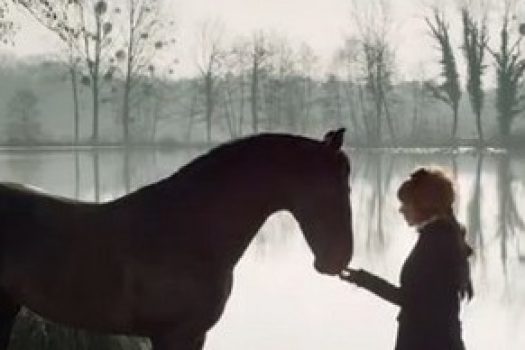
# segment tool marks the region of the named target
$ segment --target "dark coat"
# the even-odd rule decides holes
[[[395,350],[459,350],[465,348],[461,339],[461,324],[459,319],[460,299],[459,294],[462,278],[462,271],[467,263],[462,241],[461,228],[455,220],[439,219],[428,224],[421,229],[418,241],[403,265],[400,278],[400,287],[395,286],[381,278],[360,269],[356,283],[377,295],[401,307],[398,317],[399,326]]]

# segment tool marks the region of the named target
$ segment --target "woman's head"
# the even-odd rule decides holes
[[[401,204],[400,210],[409,225],[416,225],[429,219],[435,216],[446,216],[452,213],[452,207],[455,197],[455,193],[452,180],[441,170],[437,168],[419,168],[409,176],[411,177],[403,182],[399,188],[397,194]]]

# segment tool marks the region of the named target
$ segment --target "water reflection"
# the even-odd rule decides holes
[[[352,200],[356,238],[354,264],[366,267],[396,282],[402,262],[410,250],[415,238],[398,213],[397,188],[416,166],[432,164],[449,168],[458,183],[458,216],[468,229],[468,239],[474,248],[473,273],[477,295],[472,303],[465,306],[463,315],[465,340],[469,348],[481,350],[499,348],[514,350],[525,348],[525,232],[523,199],[525,195],[525,155],[499,152],[432,152],[406,153],[402,151],[382,152],[352,150]],[[206,349],[335,349],[391,349],[394,339],[396,309],[357,289],[352,289],[336,280],[316,274],[311,266],[312,257],[291,215],[281,213],[269,218],[236,269],[236,283],[226,311],[220,322],[210,333]],[[61,195],[91,201],[108,201],[168,175],[205,150],[201,149],[169,150],[134,150],[128,154],[116,149],[96,151],[58,152],[0,152],[0,176],[2,180],[29,183]]]
[[[470,244],[478,254],[473,255],[474,260],[480,259],[480,264],[485,261],[483,253],[484,243],[481,218],[482,218],[481,208],[482,190],[482,176],[484,153],[480,152],[477,157],[475,177],[474,183],[469,200],[467,212],[467,226],[468,240]]]
[[[519,239],[519,234],[525,230],[525,225],[516,205],[516,199],[514,195],[514,190],[516,182],[515,177],[511,169],[511,164],[509,156],[500,156],[498,160],[498,194],[499,208],[498,229],[497,233],[500,239],[500,252],[503,263],[504,272],[507,273],[507,264],[509,256],[509,248],[513,248],[513,242]]]

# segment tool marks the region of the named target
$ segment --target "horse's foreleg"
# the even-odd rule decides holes
[[[198,336],[189,337],[187,336],[182,336],[179,334],[175,335],[171,334],[167,334],[151,338],[152,346],[152,350],[199,350],[203,349],[204,344],[205,340],[205,334]]]
[[[9,342],[13,325],[15,321],[16,316],[16,312],[15,314],[5,314],[0,312],[0,350],[6,350],[9,344]]]
[[[0,292],[0,350],[6,350],[9,344],[12,329],[17,315],[20,309],[18,305],[12,303],[4,298],[3,293]]]

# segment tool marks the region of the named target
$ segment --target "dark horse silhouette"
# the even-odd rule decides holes
[[[0,350],[6,349],[14,319],[22,305],[49,319],[70,326],[106,333],[126,334],[150,337],[154,350],[178,350],[201,349],[207,332],[220,318],[232,287],[233,269],[259,228],[270,214],[280,210],[288,210],[296,218],[315,257],[314,266],[320,273],[336,275],[348,264],[352,254],[352,231],[348,181],[350,169],[348,159],[340,149],[344,133],[344,129],[329,132],[322,141],[282,134],[264,134],[221,145],[187,165],[171,176],[113,201],[100,204],[90,204],[47,195],[22,185],[0,184]]]

